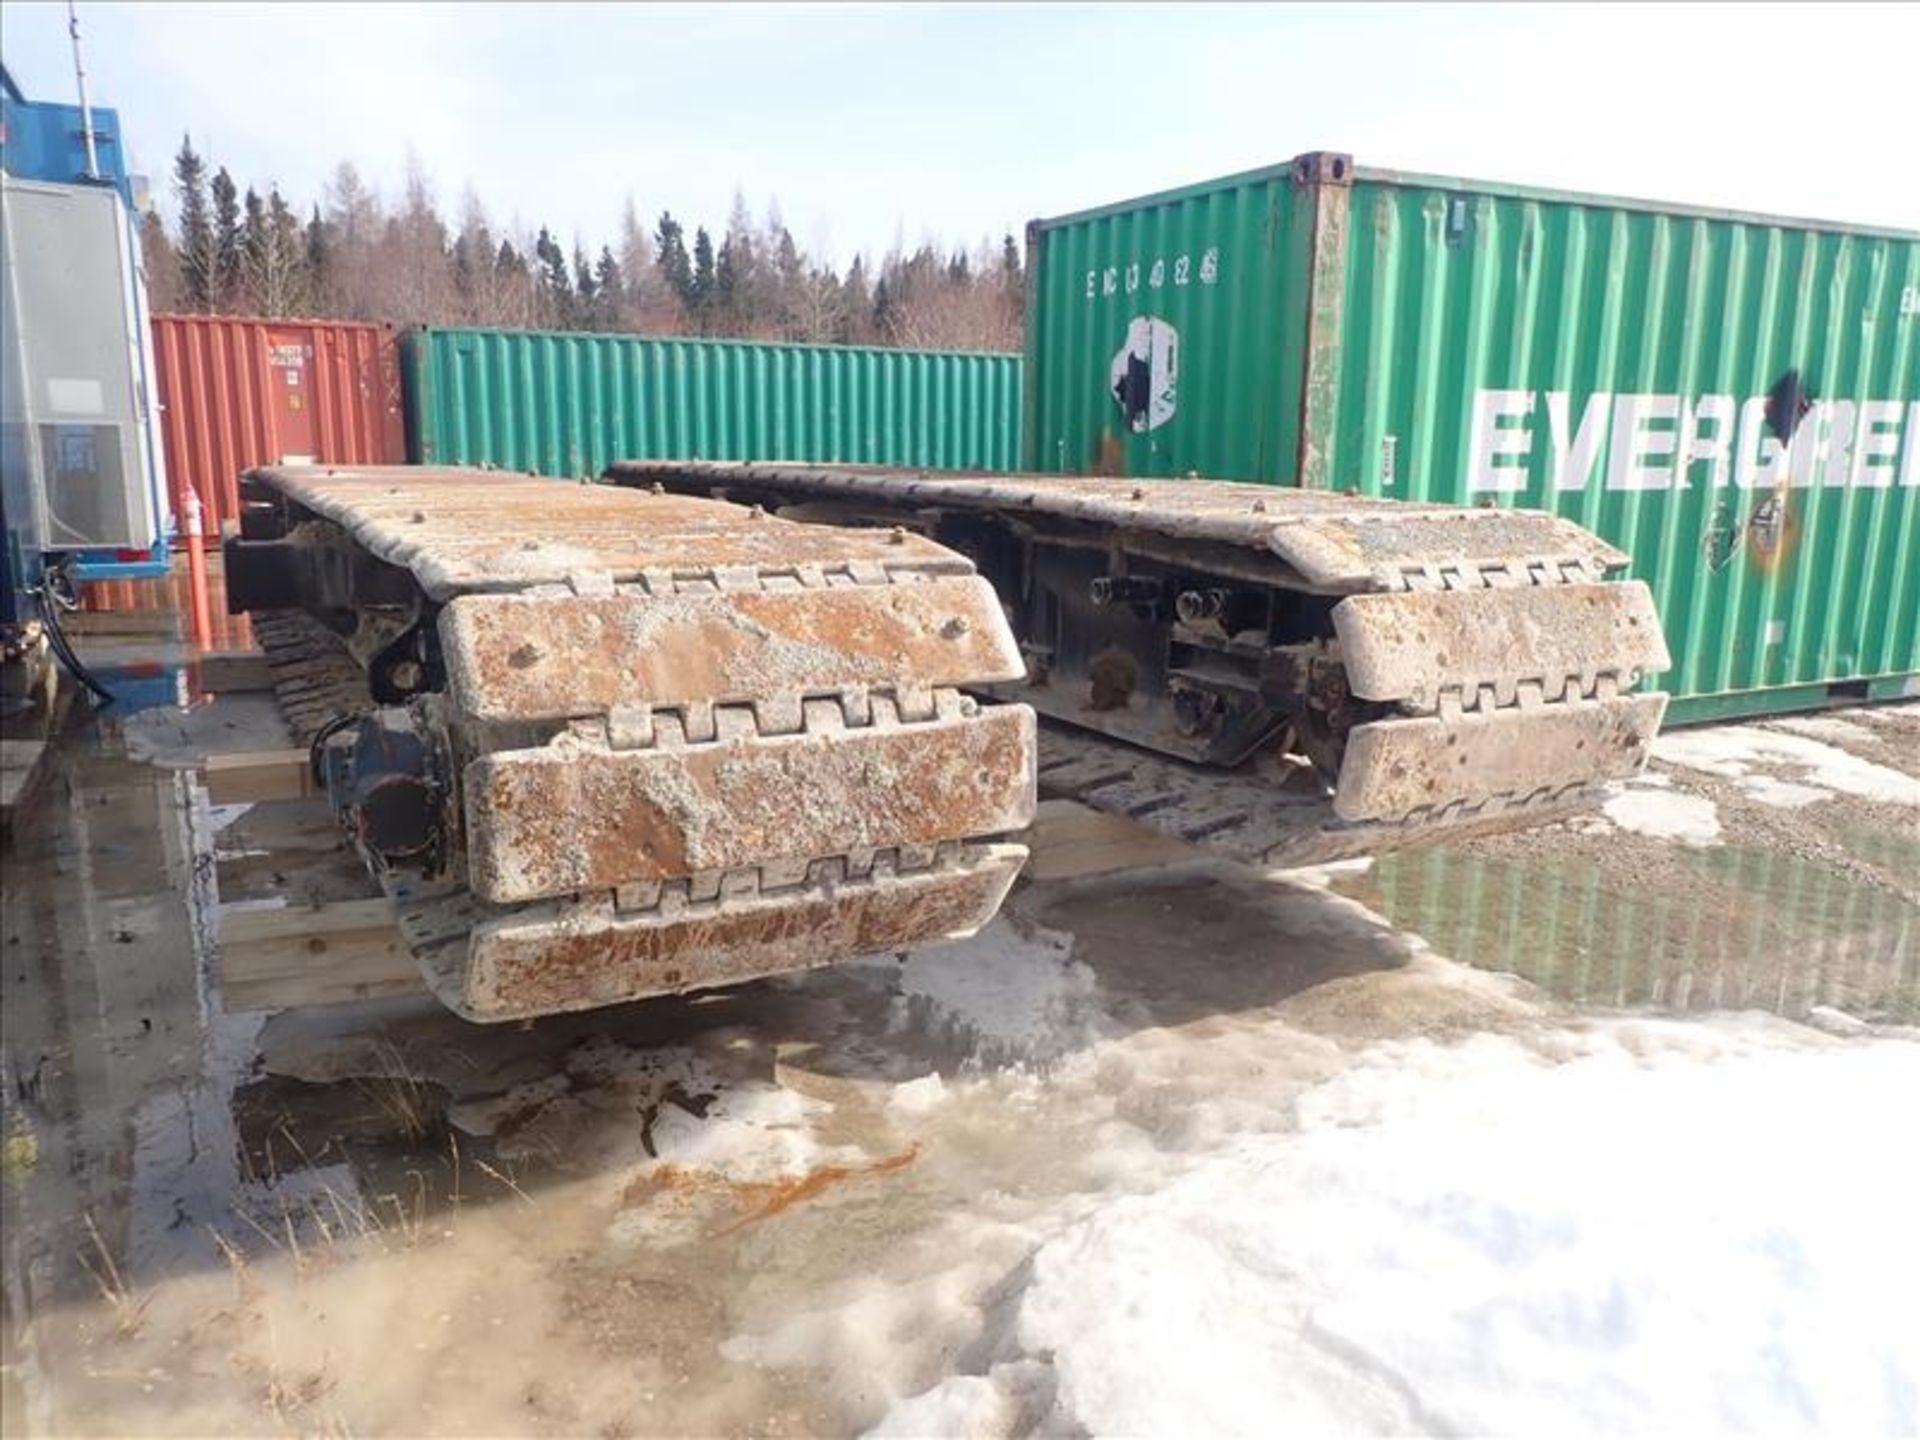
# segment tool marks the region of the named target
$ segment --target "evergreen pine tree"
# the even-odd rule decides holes
[[[240,202],[236,184],[223,166],[214,176],[210,185],[213,237],[213,263],[210,288],[212,309],[230,312],[238,298],[244,267],[244,242]]]
[[[301,227],[295,214],[275,186],[270,188],[267,200],[267,223],[277,267],[284,277],[280,313],[289,314],[312,313],[312,278],[307,266]]]
[[[714,247],[710,236],[704,227],[697,227],[692,254],[692,273],[689,288],[689,312],[701,334],[710,333],[711,313],[716,286],[716,261]]]
[[[333,233],[317,204],[312,207],[310,218],[305,228],[302,244],[308,306],[317,314],[331,314],[336,312]]]
[[[850,265],[841,288],[840,306],[834,339],[841,344],[862,344],[870,338],[872,304],[864,256],[856,255]]]
[[[573,292],[565,254],[544,225],[536,238],[534,255],[541,268],[541,286],[552,323],[563,328],[570,328],[574,312]]]
[[[507,317],[518,317],[518,324],[531,323],[532,294],[533,288],[526,261],[509,240],[503,239],[494,260],[494,274],[503,314],[495,317],[495,323],[508,323]]]
[[[663,211],[658,222],[655,239],[656,265],[685,317],[691,318],[694,310],[693,271],[684,238],[683,228],[668,211]]]
[[[594,270],[595,287],[596,329],[613,330],[618,328],[625,301],[623,280],[621,268],[610,246],[604,244]]]
[[[204,313],[213,310],[216,266],[214,238],[205,187],[205,162],[192,148],[189,135],[185,136],[174,163],[174,183],[180,206],[180,252],[183,303],[189,311]]]
[[[266,315],[274,313],[264,297],[266,273],[272,262],[264,201],[251,186],[246,190],[243,202],[233,300],[234,306],[254,314]]]

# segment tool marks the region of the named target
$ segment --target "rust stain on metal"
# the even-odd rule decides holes
[[[345,528],[369,553],[411,570],[430,598],[443,601],[463,592],[524,589],[535,584],[560,584],[581,573],[604,574],[620,582],[647,577],[698,578],[729,570],[793,573],[803,567],[844,571],[855,564],[890,571],[967,574],[972,568],[962,557],[922,537],[807,525],[764,516],[724,502],[461,469],[268,467],[251,473],[297,503]]]
[[[968,933],[993,915],[1025,853],[990,841],[1031,819],[1038,761],[1034,713],[1023,704],[984,708],[961,692],[1018,681],[1026,673],[1005,611],[968,559],[916,533],[927,512],[975,512],[1046,543],[1087,544],[1220,574],[1224,584],[1338,598],[1327,633],[1266,649],[1259,684],[1301,706],[1269,747],[1212,770],[1091,742],[1089,727],[1157,747],[1119,724],[1139,706],[1140,659],[1117,644],[1091,662],[1089,702],[1068,698],[1089,753],[1049,767],[1049,783],[1192,840],[1297,861],[1411,843],[1428,834],[1553,812],[1643,763],[1666,697],[1625,693],[1669,659],[1644,586],[1600,584],[1626,557],[1568,521],[1542,512],[1475,510],[1214,482],[923,474],[828,465],[615,465],[610,488],[458,471],[268,471],[257,478],[414,578],[438,611],[447,693],[433,697],[462,811],[458,914],[441,930],[426,912],[403,918],[436,992],[468,1017],[496,1021],[734,983]],[[796,521],[664,489],[702,489],[899,526],[849,529]],[[1171,726],[1218,723],[1203,685]],[[1310,763],[1312,787],[1263,807]]]
[[[501,1020],[611,1004],[642,996],[699,990],[868,955],[882,955],[976,929],[993,915],[1026,856],[1022,846],[980,846],[958,867],[875,876],[857,882],[814,884],[790,893],[765,893],[730,904],[701,904],[628,916],[605,903],[513,913],[475,928],[457,1009],[475,1020]]]
[[[1088,707],[1097,712],[1124,708],[1138,684],[1139,666],[1134,657],[1123,649],[1111,648],[1094,657],[1089,668],[1090,681]]]
[[[1513,703],[1514,677],[1585,677],[1590,690],[1594,676],[1609,674],[1626,680],[1666,669],[1670,661],[1648,587],[1638,581],[1541,587],[1519,602],[1511,589],[1446,590],[1359,595],[1342,600],[1333,615],[1350,690],[1365,699],[1404,701],[1418,710],[1432,710],[1440,693],[1450,689],[1474,695],[1483,688],[1496,690],[1499,703]]]
[[[250,477],[285,500],[293,524],[334,525],[366,553],[411,572],[441,638],[448,688],[415,704],[447,754],[460,837],[449,878],[427,877],[433,895],[389,885],[434,993],[471,1018],[496,1021],[737,982],[966,934],[993,916],[1026,852],[982,841],[1028,824],[1036,790],[1035,718],[1023,705],[983,708],[959,690],[1025,673],[998,597],[964,557],[915,533],[801,524],[725,502],[466,470],[276,467]]]
[[[1030,710],[1010,707],[910,726],[863,728],[661,749],[610,751],[564,737],[548,746],[487,756],[470,766],[465,780],[473,889],[489,902],[509,903],[789,859],[809,860],[864,849],[933,844],[947,838],[1017,831],[1032,819],[1034,724]]]
[[[1466,714],[1449,720],[1433,715],[1358,725],[1350,734],[1334,800],[1334,810],[1345,821],[1389,819],[1453,804],[1477,805],[1497,796],[1596,783],[1633,774],[1641,768],[1665,707],[1663,694],[1565,702],[1537,709],[1513,708]]]
[[[667,706],[837,692],[849,687],[952,686],[1019,678],[1023,662],[1002,622],[993,589],[978,576],[938,576],[875,593],[868,587],[664,596],[629,593],[607,596],[478,595],[458,598],[444,610],[439,628],[453,693],[463,710],[485,720],[546,720],[600,714],[621,705]]]
[[[1783,570],[1796,548],[1800,530],[1800,521],[1794,511],[1788,485],[1783,482],[1752,510],[1745,527],[1745,546],[1749,563],[1761,575],[1773,575]]]
[[[1626,554],[1562,517],[1531,510],[1494,510],[1380,499],[1238,482],[1026,475],[988,476],[885,472],[846,466],[645,462],[619,462],[607,470],[610,481],[637,488],[697,475],[703,483],[768,486],[795,497],[885,497],[890,503],[1043,515],[1184,541],[1215,541],[1276,555],[1313,587],[1343,593],[1376,589],[1380,573],[1436,565],[1487,567],[1544,560],[1610,572],[1626,565]]]

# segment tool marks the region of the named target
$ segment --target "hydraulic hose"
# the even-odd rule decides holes
[[[49,572],[40,591],[36,595],[36,607],[52,651],[61,665],[71,676],[94,696],[99,705],[111,704],[116,698],[86,666],[74,651],[59,621],[59,611],[64,607],[53,571]]]

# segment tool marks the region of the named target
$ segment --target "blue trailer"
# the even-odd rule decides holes
[[[3,623],[13,631],[28,627],[79,580],[159,577],[167,572],[170,519],[157,413],[147,302],[134,204],[134,181],[127,168],[118,115],[110,109],[31,101],[0,68],[0,372],[0,511],[5,521]]]

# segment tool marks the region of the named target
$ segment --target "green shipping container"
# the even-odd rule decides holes
[[[1410,499],[1555,509],[1618,544],[1654,591],[1677,664],[1655,683],[1677,696],[1670,722],[1804,708],[1843,698],[1920,692],[1920,235],[1374,170],[1338,154],[1310,154],[1283,165],[1031,225],[1025,464],[1053,472],[1216,476]]]
[[[560,477],[593,477],[617,459],[795,460],[956,469],[1011,469],[1017,460],[1021,370],[1019,355],[821,346],[624,335],[420,327],[403,336],[402,353],[414,463],[491,465]]]

